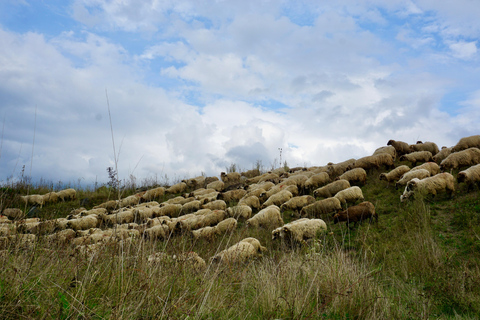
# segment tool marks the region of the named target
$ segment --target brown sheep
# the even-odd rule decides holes
[[[340,211],[335,214],[333,218],[335,224],[339,222],[347,221],[347,228],[352,221],[355,227],[357,223],[361,222],[366,219],[370,219],[371,223],[374,217],[377,222],[379,217],[375,211],[375,206],[370,202],[366,201],[356,205],[350,207],[343,211]]]
[[[478,164],[480,163],[480,149],[472,147],[461,151],[452,153],[445,159],[441,162],[440,167],[442,171],[445,171],[453,169],[457,169],[463,167],[467,167]]]
[[[476,135],[472,136],[466,137],[460,139],[458,143],[452,148],[452,152],[457,152],[470,148],[474,147],[476,148],[480,148],[480,135]]]

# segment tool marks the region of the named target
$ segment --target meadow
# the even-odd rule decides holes
[[[271,230],[247,228],[240,220],[235,231],[211,241],[196,241],[186,234],[172,235],[167,239],[152,241],[141,237],[128,242],[108,242],[95,255],[80,255],[71,245],[53,245],[40,235],[33,246],[25,247],[15,242],[4,243],[0,255],[0,314],[2,319],[313,319],[478,319],[480,312],[480,199],[478,187],[469,191],[464,184],[457,184],[453,199],[445,194],[418,198],[401,204],[402,188],[396,189],[393,184],[378,179],[384,169],[368,170],[367,183],[361,186],[365,199],[374,204],[379,217],[377,223],[364,222],[353,228],[348,228],[345,223],[334,224],[331,215],[322,216],[328,227],[328,232],[302,246],[272,241]],[[46,205],[30,214],[43,219],[66,217],[73,210],[83,206],[87,209],[109,200],[134,194],[154,186],[137,186],[133,182],[114,186],[108,185],[79,189],[75,200]],[[256,237],[268,250],[260,257],[243,264],[211,264],[208,258],[246,237]],[[30,210],[20,200],[19,195],[48,193],[57,187],[52,183],[31,184],[27,180],[3,185],[0,194],[0,206]],[[148,263],[150,254],[164,252],[171,256],[194,251],[207,262],[207,269],[201,272],[172,260],[161,263]],[[293,212],[287,211],[282,213],[285,223],[297,218]],[[179,195],[165,195],[159,202]]]

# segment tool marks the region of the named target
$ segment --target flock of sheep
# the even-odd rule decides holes
[[[328,226],[324,219],[329,215],[333,216],[333,223],[343,222],[356,224],[366,220],[379,220],[373,203],[365,200],[360,186],[365,185],[368,171],[377,168],[390,170],[380,174],[380,179],[406,188],[399,200],[405,201],[417,193],[436,195],[445,191],[453,196],[455,189],[455,179],[450,172],[455,169],[466,169],[459,172],[456,179],[458,183],[466,183],[469,190],[480,183],[480,135],[460,139],[454,147],[440,149],[432,142],[419,142],[413,145],[392,140],[369,156],[319,167],[285,169],[281,168],[262,174],[257,169],[241,173],[221,173],[220,178],[201,176],[183,181],[172,186],[154,188],[117,200],[110,200],[89,210],[82,208],[73,210],[68,217],[42,221],[37,218],[17,220],[24,214],[22,210],[13,208],[4,209],[0,218],[0,248],[5,249],[12,243],[28,247],[40,239],[60,245],[73,245],[79,254],[88,255],[96,254],[106,243],[115,242],[127,243],[142,238],[150,241],[165,240],[178,235],[190,236],[193,241],[204,239],[208,241],[238,229],[241,221],[246,229],[264,228],[272,232],[272,240],[293,245],[304,245],[311,239],[327,232]],[[262,254],[266,249],[257,238],[248,237],[209,258],[212,263],[232,263],[243,262]],[[173,257],[159,251],[147,258],[154,264],[173,260],[177,263],[188,263],[198,270],[204,270],[206,261],[193,251]],[[25,203],[42,206],[59,200],[66,201],[75,199],[75,190],[69,189],[42,195],[21,196]],[[288,213],[296,220],[285,224],[282,215]],[[410,163],[412,168],[405,164],[395,167],[395,158]]]

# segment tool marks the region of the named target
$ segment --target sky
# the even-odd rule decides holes
[[[369,155],[392,139],[413,143],[419,140],[436,142],[439,147],[455,145],[461,137],[480,134],[480,74],[479,70],[480,2],[471,0],[445,1],[423,0],[370,0],[310,1],[226,0],[206,1],[184,0],[1,0],[0,5],[0,119],[2,126],[0,148],[0,183],[9,183],[25,176],[34,182],[45,181],[86,186],[108,182],[107,167],[118,168],[119,179],[125,181],[170,183],[201,175],[218,176],[234,164],[239,171],[249,170],[260,164],[266,171],[286,161],[288,166],[319,166]]]

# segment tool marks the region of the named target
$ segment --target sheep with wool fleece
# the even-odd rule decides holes
[[[285,237],[285,235],[283,229],[285,226],[293,224],[302,222],[303,221],[307,221],[311,219],[305,218],[300,218],[277,228],[273,230],[272,231],[272,241],[279,239],[284,239]]]
[[[155,216],[155,212],[153,208],[145,207],[138,207],[132,209],[133,213],[134,213],[135,219],[134,221],[138,223],[142,223],[147,221],[147,219],[152,218]],[[158,210],[160,209],[159,207]]]
[[[0,225],[3,224],[12,224],[12,222],[8,217],[4,215],[0,215]]]
[[[146,225],[147,228],[150,228],[156,225],[163,224],[164,224],[168,221],[169,222],[171,222],[171,218],[167,216],[159,216],[161,217],[157,217],[150,219],[147,220]]]
[[[308,217],[317,218],[322,215],[330,213],[335,212],[342,209],[341,203],[339,199],[334,197],[330,197],[325,199],[317,201],[312,204],[306,206],[301,209],[300,214],[303,217]]]
[[[456,145],[452,147],[452,152],[457,152],[468,149],[473,147],[478,148],[480,149],[480,135],[472,135],[474,136],[464,137],[459,140]]]
[[[187,194],[188,193],[184,194],[184,196],[185,198],[190,197],[195,197],[204,195],[213,193],[218,191],[212,188],[207,189],[203,188],[201,188],[196,190],[195,190]]]
[[[431,152],[432,156],[435,156],[439,151],[439,149],[437,145],[433,142],[429,142],[421,143],[423,142],[418,142],[415,144],[410,145],[410,148],[412,152],[424,151],[428,151]]]
[[[313,193],[314,197],[330,198],[340,191],[345,189],[351,187],[349,181],[342,179],[338,180],[330,183],[325,186],[315,190],[314,191]]]
[[[172,198],[160,203],[160,207],[170,204],[178,204],[183,205],[188,202],[195,200],[195,198],[193,197],[188,197],[186,198],[182,196],[179,196]]]
[[[44,204],[51,203],[57,203],[59,198],[57,193],[55,192],[49,192],[49,193],[42,195],[44,202]]]
[[[215,181],[208,184],[207,183],[207,188],[210,189],[214,189],[219,192],[221,192],[225,187],[225,183],[222,181]]]
[[[304,206],[310,205],[316,201],[315,198],[309,195],[306,195],[302,196],[297,196],[292,198],[286,202],[281,205],[280,208],[281,212],[287,211],[288,210],[297,211],[301,210]]]
[[[1,224],[0,227],[0,236],[7,236],[12,235],[17,233],[17,229],[15,225],[13,224]]]
[[[256,177],[261,175],[260,170],[258,169],[252,169],[241,173],[241,176],[247,178],[247,179]]]
[[[336,164],[330,163],[327,166],[327,172],[332,180],[338,176],[344,173],[351,164],[352,164],[357,160],[352,158],[342,162]]]
[[[226,184],[231,184],[240,182],[241,174],[237,172],[231,172],[229,173],[221,172],[221,180]]]
[[[95,214],[91,214],[91,215],[86,216],[76,219],[69,220],[67,224],[67,227],[76,231],[79,230],[84,230],[92,228],[96,228],[99,225],[100,221],[99,217]]]
[[[167,224],[161,224],[145,229],[143,235],[144,233],[145,238],[152,240],[159,239],[166,239],[170,236],[171,232],[171,230]]]
[[[241,198],[247,194],[247,191],[243,189],[234,189],[236,190],[231,190],[226,192],[222,192],[218,193],[217,198],[217,200],[222,200],[226,202],[227,203],[235,201],[238,202]]]
[[[259,198],[253,195],[252,196],[242,197],[244,198],[240,199],[237,205],[245,205],[251,207],[252,209],[259,210],[261,206]]]
[[[258,240],[254,238],[246,238],[237,243],[230,247],[220,252],[211,258],[213,263],[220,263],[231,264],[242,263],[246,262],[251,259],[261,256],[262,251],[266,251],[266,248],[262,246]]]
[[[210,226],[217,224],[225,218],[225,211],[221,210],[215,210],[210,213],[203,215],[195,215],[191,218],[178,221],[175,229],[177,230],[186,231],[195,230],[203,227]]]
[[[76,190],[72,188],[67,188],[69,189],[66,189],[56,192],[58,197],[59,198],[64,202],[67,200],[75,200],[76,198]]]
[[[357,186],[354,186],[340,191],[333,197],[337,198],[344,206],[347,203],[354,203],[359,200],[364,200],[364,197],[361,189]]]
[[[413,167],[410,171],[413,171],[421,169],[425,169],[429,171],[431,176],[433,176],[441,172],[440,167],[437,163],[433,162],[426,162],[421,165]]]
[[[431,152],[429,151],[416,151],[408,154],[403,155],[398,159],[401,161],[407,161],[411,162],[414,166],[417,162],[429,162],[433,161],[433,156]]]
[[[247,192],[251,192],[256,190],[258,189],[262,189],[266,191],[268,191],[272,188],[276,186],[275,185],[273,182],[269,181],[263,181],[265,182],[251,184],[247,186],[246,187]]]
[[[238,206],[228,207],[225,212],[227,216],[232,217],[238,220],[242,220],[244,221],[249,219],[252,215],[252,208],[246,205],[236,205]]]
[[[451,153],[448,157],[441,162],[440,167],[442,171],[445,171],[454,169],[458,169],[462,167],[469,167],[480,163],[480,149],[473,147],[460,151]]]
[[[180,214],[182,207],[182,205],[180,204],[166,204],[166,205],[159,207],[158,211],[157,209],[154,210],[155,214],[155,216],[161,216],[178,217]]]
[[[440,173],[434,176],[422,179],[415,178],[408,182],[405,189],[403,194],[400,197],[401,203],[407,200],[416,193],[420,193],[424,195],[431,194],[435,196],[438,193],[442,192],[446,192],[452,196],[455,193],[454,178],[450,173]]]
[[[368,170],[374,168],[379,168],[383,166],[390,168],[394,167],[394,158],[390,154],[384,153],[379,153],[379,154],[368,156],[363,157],[358,159],[347,167],[347,171],[356,168],[362,168]]]
[[[26,215],[25,214],[23,210],[16,208],[5,208],[2,213],[4,215],[10,218],[11,219],[17,220],[25,218]]]
[[[183,205],[180,211],[180,215],[186,214],[188,213],[192,213],[200,209],[202,204],[199,200],[194,200],[189,202],[188,202]]]
[[[265,208],[271,205],[274,205],[279,206],[286,202],[292,198],[293,198],[293,194],[289,191],[287,190],[283,190],[281,191],[276,193],[271,196],[262,204],[262,208]]]
[[[479,186],[480,186],[480,164],[479,164],[472,166],[467,169],[462,171],[458,173],[457,178],[458,183],[466,183],[468,187],[468,190],[472,189],[472,188],[475,184]]]
[[[33,222],[25,222],[17,224],[16,227],[17,233],[24,233],[22,234],[29,233],[37,233],[38,229],[38,226],[42,223],[39,221],[35,221]]]
[[[264,202],[268,199],[275,194],[280,192],[283,191],[288,191],[294,196],[298,196],[299,194],[298,187],[295,185],[284,185],[282,182],[274,187],[259,196],[260,201]]]
[[[116,200],[110,200],[98,205],[93,207],[93,209],[102,208],[106,209],[109,213],[110,212],[114,210],[119,208],[119,202]]]
[[[281,181],[281,184],[286,186],[293,185],[297,186],[298,189],[303,190],[305,185],[305,183],[308,179],[309,178],[307,175],[303,174],[299,174],[297,175],[293,175]]]
[[[350,222],[354,222],[354,227],[359,222],[361,222],[366,219],[370,219],[370,223],[374,217],[378,222],[378,216],[375,210],[375,206],[370,202],[366,201],[356,205],[350,207],[343,211],[339,211],[333,216],[334,224],[341,222],[346,221],[348,227]]]
[[[428,170],[424,169],[418,169],[416,170],[411,170],[407,172],[397,181],[395,185],[396,187],[405,185],[411,180],[415,178],[422,179],[432,176]]]
[[[121,208],[138,205],[140,201],[140,196],[139,196],[135,194],[130,196],[129,196],[120,200],[119,205]]]
[[[379,177],[379,180],[384,180],[388,182],[394,182],[398,180],[406,173],[410,171],[410,167],[406,165],[401,165],[392,170],[387,173],[381,173]]]
[[[212,202],[217,201],[218,192],[215,192],[215,193],[207,195],[204,195],[196,198],[196,200],[198,200],[200,201],[202,205]]]
[[[330,177],[327,172],[321,172],[313,175],[308,178],[305,182],[304,186],[305,190],[313,190],[325,185],[326,184],[330,182]]]
[[[205,204],[200,207],[204,209],[217,210],[226,210],[227,206],[225,201],[221,200],[216,200]]]
[[[254,196],[258,198],[260,198],[261,195],[266,195],[268,191],[262,188],[256,188],[256,189],[249,191],[247,191],[247,192],[239,201],[243,198],[246,198],[250,196]]]
[[[279,180],[279,175],[275,173],[269,172],[266,173],[261,175],[250,179],[247,179],[246,183],[249,184],[254,183],[258,183],[270,181],[270,182]]]
[[[410,153],[411,151],[410,145],[408,143],[401,141],[389,140],[387,144],[387,146],[392,146],[395,148],[397,156],[402,156],[402,155]]]
[[[210,240],[214,239],[215,237],[226,233],[235,230],[237,225],[237,221],[233,218],[227,218],[216,225],[212,227],[208,226],[209,227],[204,227],[196,230],[192,230],[192,235],[195,240],[203,239]]]
[[[107,214],[108,211],[104,208],[95,208],[88,210],[84,210],[79,213],[80,215],[80,217],[85,216],[87,216],[93,214],[99,215],[102,214]]]
[[[189,180],[182,180],[182,182],[186,183],[186,184],[188,188],[197,189],[202,188],[205,186],[206,178],[205,176],[196,176],[198,177],[187,179]]]
[[[355,168],[347,171],[335,179],[338,180],[347,180],[350,184],[355,183],[359,183],[363,185],[365,185],[367,177],[367,174],[364,168]]]
[[[281,215],[279,207],[275,205],[271,205],[267,207],[259,211],[259,212],[249,219],[246,222],[247,227],[258,228],[273,229],[278,227],[284,224]]]
[[[452,151],[453,147],[445,147],[445,146],[434,156],[433,157],[433,161],[439,164],[452,153]]]
[[[372,155],[375,155],[383,153],[389,154],[394,158],[392,159],[396,159],[396,151],[394,147],[390,145],[391,146],[383,146],[379,148],[376,149]]]
[[[146,202],[140,203],[139,204],[134,207],[144,207],[153,208],[161,206],[159,205],[161,204],[156,201],[150,201]]]
[[[76,233],[74,230],[70,229],[65,229],[46,236],[45,238],[47,242],[59,244],[65,244],[69,243],[76,237]]]
[[[165,194],[165,188],[163,187],[159,187],[151,189],[150,189],[145,192],[142,196],[142,199],[146,201],[154,201],[152,200],[163,198]]]
[[[169,187],[170,188],[165,189],[165,193],[172,194],[180,194],[186,191],[187,187],[186,183],[182,182],[178,183]]]
[[[38,205],[41,207],[43,207],[44,203],[44,199],[42,195],[39,195],[36,194],[32,195],[20,196],[23,201],[24,201],[26,205],[32,204],[34,205]]]
[[[120,210],[114,213],[107,215],[103,214],[99,215],[100,220],[104,223],[103,224],[111,226],[112,225],[118,224],[131,223],[135,221],[135,215],[132,209],[128,209],[130,210]]]
[[[283,231],[284,236],[285,240],[290,240],[299,243],[306,244],[306,240],[310,239],[315,238],[318,233],[326,233],[327,229],[326,223],[321,219],[309,219],[306,221],[302,221],[292,224],[284,226]]]

